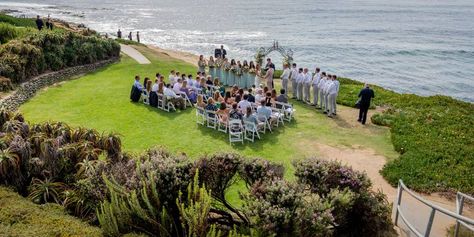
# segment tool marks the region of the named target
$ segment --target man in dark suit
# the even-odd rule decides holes
[[[219,50],[219,48],[215,49],[215,56],[216,60],[218,58],[222,58],[224,59],[227,53],[226,54],[226,50],[225,50],[223,45],[222,44]]]
[[[374,91],[371,89],[370,89],[368,84],[365,84],[365,88],[361,90],[358,96],[360,99],[360,106],[359,117],[357,121],[363,123],[361,124],[365,124],[366,123],[367,113],[370,106],[371,100],[371,99],[375,97],[374,95]]]
[[[39,17],[41,16],[37,15],[36,23],[37,27],[38,30],[42,30],[42,29],[44,25],[43,20]]]
[[[273,68],[274,70],[276,69],[274,64],[272,62],[270,58],[267,58],[267,63],[265,67],[265,71],[266,71],[270,68]]]

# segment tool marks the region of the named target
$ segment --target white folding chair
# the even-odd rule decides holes
[[[196,123],[200,125],[205,125],[206,121],[206,119],[205,110],[203,108],[197,107],[196,108]]]
[[[173,103],[169,101],[168,102],[168,98],[162,94],[158,94],[158,98],[159,104],[160,106],[160,100],[161,102],[161,106],[160,108],[165,111],[170,112],[170,110],[176,111],[176,109]]]
[[[218,123],[217,127],[218,131],[225,132],[223,133],[227,133],[228,129],[228,121],[223,121],[222,117],[219,115],[217,115],[217,119]]]
[[[284,126],[284,118],[285,116],[283,111],[281,110],[283,109],[279,109],[275,107],[270,108],[272,109],[272,116],[276,121],[276,127],[279,127],[279,125],[281,122]]]
[[[245,121],[244,119],[244,136],[245,140],[250,140],[248,141],[254,142],[255,136],[256,135],[258,139],[261,139],[260,136],[259,132],[255,123],[249,121]]]
[[[143,90],[141,96],[141,98],[144,104],[149,105],[149,96],[147,91],[145,90]]]
[[[281,106],[281,110],[283,111],[284,116],[284,120],[291,122],[291,121],[293,118],[296,111],[291,104],[278,102],[275,102],[275,105]]]
[[[244,133],[242,123],[240,120],[233,120],[229,121],[229,140],[230,144],[234,143],[235,142],[241,142],[243,145],[244,139]]]
[[[258,125],[263,127],[263,133],[266,133],[266,130],[269,130],[272,134],[272,130],[271,125],[268,119],[264,116],[257,116],[258,121],[259,121]]]
[[[205,110],[207,125],[208,129],[209,128],[217,129],[218,123],[218,119],[217,115],[215,111],[207,110]]]
[[[184,100],[185,102],[185,107],[184,105],[185,109],[188,105],[189,106],[193,107],[193,105],[189,98],[185,92],[181,92],[180,95]]]

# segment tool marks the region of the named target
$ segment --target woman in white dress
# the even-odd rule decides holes
[[[262,80],[261,66],[257,63],[256,65],[255,74],[256,74],[255,79],[255,87],[258,88],[259,88]]]
[[[206,62],[203,55],[201,55],[200,54],[198,63],[199,71],[200,73],[205,72]]]

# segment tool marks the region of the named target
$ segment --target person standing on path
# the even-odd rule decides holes
[[[41,31],[44,25],[43,20],[39,17],[41,16],[37,15],[37,18],[35,22],[36,22],[37,29]]]
[[[122,38],[122,33],[120,29],[118,29],[117,34],[117,38],[120,39]]]
[[[313,94],[313,107],[314,105],[317,109],[318,108],[318,104],[319,90],[318,85],[320,81],[321,77],[320,70],[320,68],[316,68],[315,73],[312,80]]]
[[[132,40],[132,32],[129,32],[128,40],[129,39],[131,42]]]
[[[137,42],[140,43],[140,38],[139,31],[137,31],[136,36]]]
[[[372,89],[371,90],[369,86],[366,82],[365,87],[365,88],[361,90],[358,96],[360,99],[360,106],[359,117],[357,121],[362,123],[363,125],[366,123],[367,113],[370,106],[371,100],[371,99],[375,97],[374,92]]]
[[[291,70],[289,69],[287,64],[285,63],[283,66],[283,72],[280,78],[282,79],[282,88],[286,91],[288,91],[288,82],[291,72]]]

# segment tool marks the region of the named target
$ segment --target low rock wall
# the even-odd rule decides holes
[[[64,81],[71,79],[75,76],[95,71],[105,66],[115,62],[119,60],[119,57],[110,59],[90,64],[72,67],[68,68],[58,71],[51,72],[40,75],[20,84],[15,91],[11,94],[0,100],[0,108],[5,109],[10,111],[14,111],[18,109],[20,105],[24,103],[35,95],[37,91],[41,90],[41,89],[52,85],[59,82]]]

